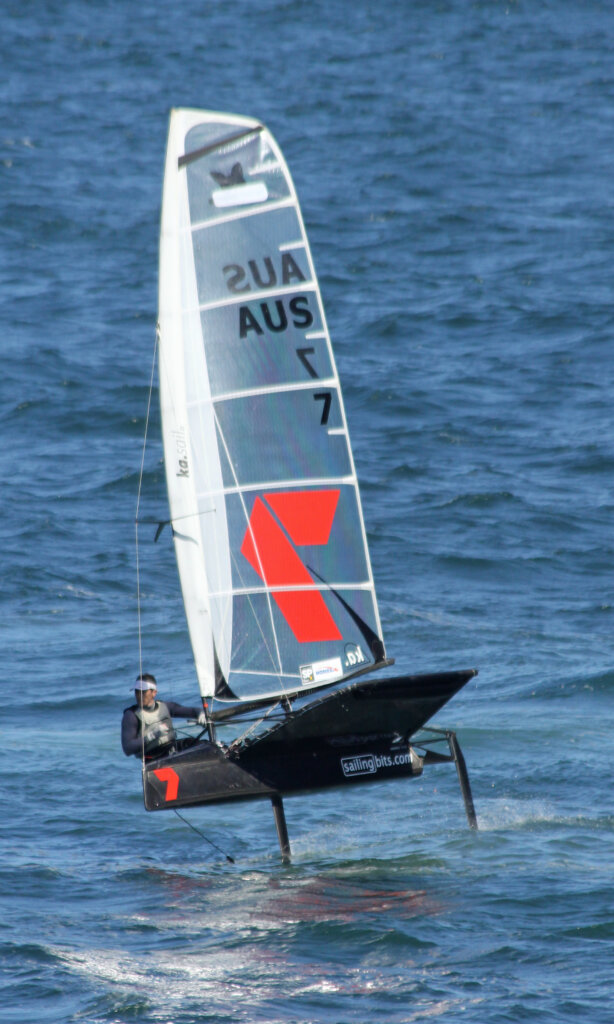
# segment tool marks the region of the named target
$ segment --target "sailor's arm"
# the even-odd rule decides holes
[[[122,749],[126,756],[135,755],[140,755],[142,752],[142,740],[139,734],[139,721],[133,710],[129,708],[124,711],[122,720],[121,737]]]

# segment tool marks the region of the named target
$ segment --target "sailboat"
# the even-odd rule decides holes
[[[291,857],[283,797],[316,790],[419,776],[425,765],[446,761],[456,764],[470,826],[478,827],[465,762],[454,731],[428,729],[429,719],[477,673],[475,669],[412,675],[392,675],[383,637],[343,399],[316,275],[295,188],[280,148],[266,126],[250,117],[180,108],[171,112],[164,178],[160,246],[158,353],[163,445],[172,532],[195,669],[208,723],[200,741],[187,749],[143,764],[144,807],[154,810],[263,798],[272,802],[282,858]]]

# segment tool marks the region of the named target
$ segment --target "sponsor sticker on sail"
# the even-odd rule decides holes
[[[315,662],[310,665],[301,666],[300,671],[301,681],[303,685],[332,681],[343,676],[343,670],[340,657],[337,657]]]

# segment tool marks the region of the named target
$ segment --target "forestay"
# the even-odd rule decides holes
[[[385,658],[357,483],[340,388],[313,264],[293,184],[276,141],[262,125],[248,118],[191,110],[175,110],[171,116],[164,184],[159,283],[160,382],[166,474],[178,567],[201,694],[246,698],[292,692],[335,682]]]

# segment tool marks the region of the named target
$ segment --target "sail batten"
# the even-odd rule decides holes
[[[180,579],[199,683],[203,697],[220,692],[216,677],[240,700],[247,701],[335,682],[382,662],[383,643],[360,499],[339,380],[314,267],[294,186],[281,151],[267,128],[250,118],[178,109],[171,116],[165,174],[160,252],[160,385],[167,485]]]
[[[263,130],[263,125],[257,125],[254,127],[227,137],[225,137],[191,152],[187,152],[178,157],[178,168],[183,167],[194,161],[239,141],[252,134]]]
[[[335,477],[307,478],[303,480],[290,479],[286,480],[262,480],[249,484],[244,484],[239,487],[227,487],[220,491],[203,491],[197,496],[201,499],[208,497],[215,497],[219,495],[227,495],[252,491],[272,491],[292,486],[299,488],[344,485],[353,486],[357,483],[355,475],[345,477]]]
[[[371,588],[372,584],[370,580],[361,580],[341,583],[335,582],[324,584],[301,584],[297,583],[287,584],[275,584],[275,591],[320,591],[324,590],[339,591],[367,590]],[[270,588],[266,586],[258,587],[254,586],[247,588],[234,587],[231,591],[221,591],[209,594],[213,598],[226,597],[231,594],[242,595],[267,593]]]
[[[313,381],[299,382],[283,386],[285,387],[274,386],[254,388],[248,388],[232,392],[217,394],[213,397],[214,403],[219,403],[261,395],[276,394],[293,391],[306,390],[313,390],[317,388],[327,387],[331,388],[335,386],[336,382],[332,377],[328,379],[320,380],[315,385]],[[199,404],[196,399],[193,403],[188,403],[188,407],[193,407]]]
[[[247,217],[255,217],[265,213],[269,213],[273,210],[277,210],[292,207],[293,203],[292,199],[285,199],[277,202],[273,202],[268,205],[266,211],[257,207],[243,211],[229,212],[215,218],[215,226],[229,222],[243,220]],[[204,220],[193,223],[190,229],[193,232],[209,229],[214,225]]]
[[[287,295],[294,295],[296,292],[296,286],[289,285],[270,289],[264,289],[260,292],[256,291],[250,291],[249,296],[249,302],[251,303]],[[210,303],[203,303],[198,307],[201,313],[210,310],[239,306],[245,303],[246,299],[245,294],[230,296],[222,301],[218,300]],[[313,281],[305,281],[302,285],[301,290],[304,294],[306,292],[317,293],[317,287]],[[316,336],[325,337],[325,332],[318,332]],[[315,335],[305,335],[305,337],[314,337]]]

